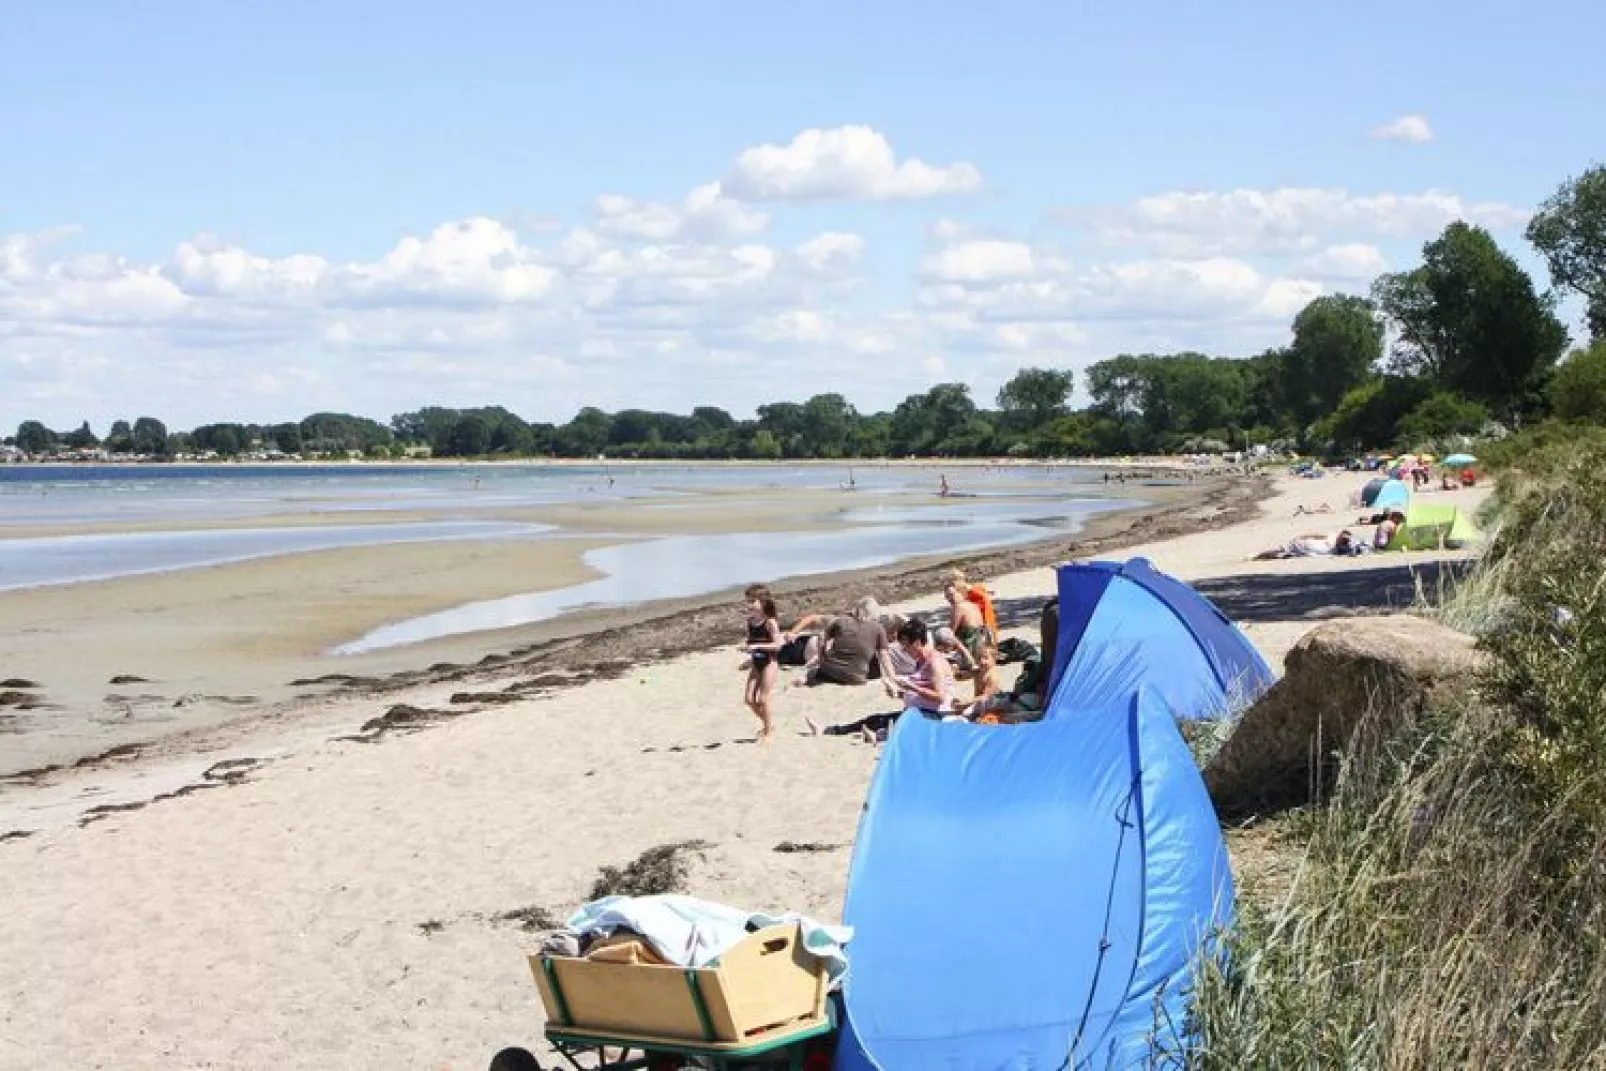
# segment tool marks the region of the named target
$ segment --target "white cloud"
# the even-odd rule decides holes
[[[675,202],[605,195],[579,224],[558,229],[534,214],[528,227],[484,217],[449,222],[347,262],[308,252],[273,257],[204,235],[179,243],[170,255],[141,263],[109,252],[79,252],[73,229],[0,237],[0,384],[0,424],[34,417],[63,425],[153,411],[177,426],[218,419],[281,419],[321,407],[380,416],[425,404],[504,404],[533,419],[566,419],[578,406],[680,408],[708,402],[743,412],[758,402],[836,389],[866,409],[887,406],[938,378],[964,379],[984,398],[1023,363],[1073,368],[1113,353],[1187,349],[1243,355],[1283,341],[1292,314],[1320,292],[1357,287],[1388,266],[1385,239],[1429,236],[1460,216],[1496,227],[1522,221],[1522,211],[1441,192],[1359,195],[1321,187],[1165,193],[1077,216],[1103,242],[1024,240],[942,218],[905,235],[920,252],[891,264],[895,240],[869,265],[866,239],[836,219],[783,243],[766,237],[771,219],[742,199],[729,181],[700,185]],[[750,180],[776,198],[909,196],[967,182],[963,172],[895,158],[880,136],[862,127],[815,133],[876,151],[794,143],[777,158],[748,158]]]
[[[286,297],[312,294],[325,280],[332,269],[322,257],[306,255],[293,256],[277,260],[253,255],[240,248],[225,246],[206,236],[178,245],[171,261],[171,275],[185,293],[248,297]]]
[[[1418,114],[1409,114],[1372,129],[1369,135],[1372,139],[1402,141],[1412,143],[1424,143],[1432,140],[1434,135],[1426,118]]]
[[[992,240],[974,240],[948,246],[925,257],[920,264],[921,273],[928,278],[944,282],[978,283],[1028,277],[1037,271],[1036,255],[1029,245],[1019,242]]]
[[[1388,262],[1382,250],[1374,245],[1363,243],[1342,243],[1330,246],[1301,264],[1300,270],[1318,278],[1351,281],[1367,281],[1389,270]]]
[[[1324,288],[1319,282],[1295,278],[1273,280],[1265,292],[1250,311],[1251,317],[1282,323],[1290,321],[1301,310],[1313,300],[1323,294]]]
[[[713,241],[739,240],[762,234],[769,225],[769,215],[725,196],[718,181],[694,187],[679,205],[639,201],[619,195],[604,195],[597,198],[595,204],[599,230],[607,234],[628,238],[655,241],[686,239]]]
[[[828,129],[807,129],[786,145],[765,144],[742,151],[723,185],[734,197],[750,201],[862,200],[867,201],[902,199],[975,192],[983,186],[981,174],[973,165],[963,162],[934,166],[914,157],[898,161],[888,140],[869,126],[851,125]]]
[[[555,280],[555,270],[538,262],[534,251],[521,243],[515,231],[495,220],[481,217],[439,225],[426,239],[406,237],[376,263],[345,266],[339,283],[353,298],[365,303],[380,304],[399,300],[486,303],[530,301],[540,298]]]
[[[865,240],[857,234],[840,232],[825,232],[801,244],[796,251],[798,259],[810,272],[827,273],[854,265],[861,259],[865,248]]]
[[[1526,211],[1499,203],[1470,203],[1457,194],[1435,190],[1417,194],[1353,195],[1339,188],[1283,187],[1266,190],[1241,188],[1229,191],[1173,191],[1140,198],[1125,207],[1094,211],[1063,211],[1059,216],[1069,224],[1089,226],[1106,244],[1144,246],[1164,256],[1191,257],[1222,255],[1311,253],[1335,236],[1358,237],[1426,238],[1458,218],[1494,228],[1515,227],[1527,219]]]

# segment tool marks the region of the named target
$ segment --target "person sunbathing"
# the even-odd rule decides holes
[[[1331,538],[1319,533],[1302,535],[1281,546],[1264,551],[1254,556],[1252,560],[1271,560],[1334,555],[1348,556],[1360,553],[1360,547],[1354,540],[1351,532],[1347,528]]]

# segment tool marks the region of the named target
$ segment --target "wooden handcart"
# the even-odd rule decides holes
[[[574,1068],[656,1071],[695,1067],[729,1071],[763,1068],[793,1071],[828,1071],[831,1065],[835,1026],[827,996],[828,981],[823,960],[804,949],[800,926],[789,924],[756,931],[722,955],[717,966],[690,969],[668,965],[612,962],[541,955],[528,958],[548,1016],[545,1036],[549,1046]],[[497,1053],[490,1071],[543,1071],[540,1062],[528,1050],[516,1048]]]

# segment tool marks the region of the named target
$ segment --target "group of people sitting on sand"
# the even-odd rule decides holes
[[[783,630],[773,594],[766,585],[751,585],[744,594],[747,617],[745,703],[760,722],[759,740],[767,740],[773,733],[772,706],[781,664],[804,669],[795,686],[881,684],[889,697],[903,704],[897,713],[876,716],[846,728],[873,736],[901,712],[914,709],[931,716],[994,722],[1033,720],[1041,715],[1044,658],[1029,644],[1008,640],[1009,653],[1025,664],[1019,680],[1007,691],[1001,685],[999,644],[990,595],[956,568],[943,575],[947,613],[941,625],[885,611],[872,596],[861,598],[843,614],[807,613]],[[960,682],[970,683],[969,696],[961,695]]]

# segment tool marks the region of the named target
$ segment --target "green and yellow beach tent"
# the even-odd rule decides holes
[[[1429,504],[1413,501],[1406,511],[1406,518],[1402,533],[1390,542],[1387,550],[1434,550],[1442,548],[1455,549],[1476,543],[1481,536],[1470,520],[1456,505],[1436,503]]]

